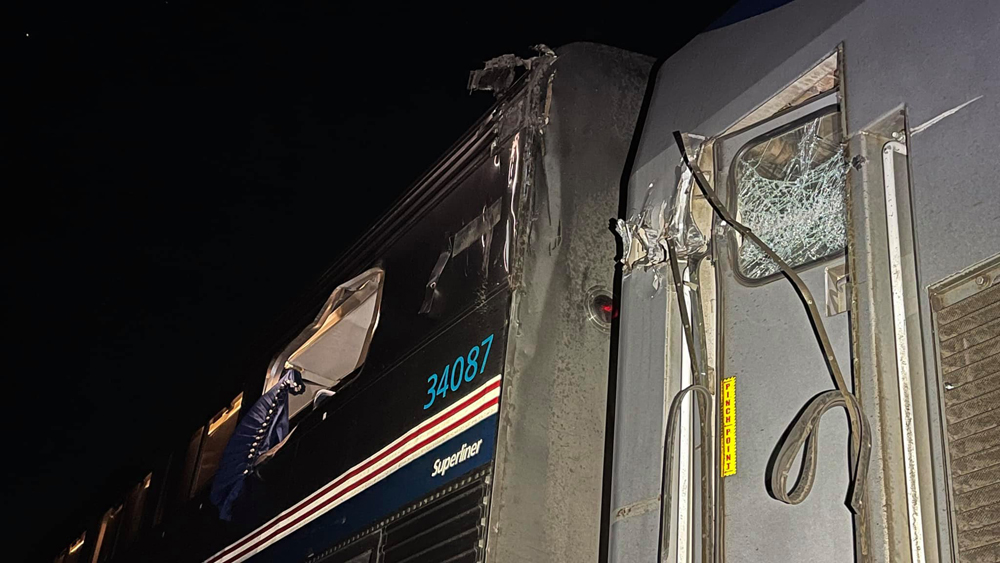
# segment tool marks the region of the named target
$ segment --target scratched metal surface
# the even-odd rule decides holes
[[[592,287],[613,288],[615,240],[609,230],[609,220],[617,214],[621,176],[652,61],[641,56],[594,44],[573,44],[557,50],[547,124],[542,129],[528,167],[531,184],[514,247],[524,253],[513,261],[515,284],[502,396],[486,559],[487,563],[576,563],[597,560],[601,533],[603,475],[610,344],[609,333],[589,320],[586,307]]]

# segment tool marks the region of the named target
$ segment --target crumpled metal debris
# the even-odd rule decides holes
[[[823,120],[833,120],[833,116],[823,116],[796,129],[752,147],[742,153],[734,165],[738,202],[739,219],[793,268],[842,251],[846,246],[846,177],[849,166],[842,144],[820,134]],[[760,279],[778,272],[780,267],[752,242],[745,241],[737,251],[740,272],[749,279]]]
[[[623,266],[623,275],[629,275],[635,267],[649,268],[665,262],[667,256],[666,251],[663,225],[663,213],[666,203],[661,204],[658,211],[654,213],[649,201],[654,190],[654,184],[650,182],[644,202],[639,212],[626,220],[620,218],[615,221],[615,230],[623,242],[623,252],[619,261]]]
[[[655,211],[650,201],[654,188],[653,182],[649,185],[644,202],[638,213],[627,220],[619,219],[615,220],[615,230],[623,242],[623,253],[620,261],[623,266],[623,274],[628,276],[635,267],[647,269],[666,263],[670,244],[680,259],[692,259],[704,256],[707,251],[707,239],[695,223],[691,211],[691,204],[694,193],[694,181],[690,170],[682,164],[678,169],[678,182],[669,202],[663,201]],[[653,289],[658,291],[661,281],[659,272],[654,271]],[[697,136],[692,144],[698,147],[703,139]]]
[[[426,285],[425,296],[419,314],[429,314],[432,310],[435,298],[438,294],[438,282],[446,266],[451,258],[460,254],[477,242],[481,243],[483,256],[481,270],[481,275],[486,275],[489,265],[489,259],[493,229],[499,222],[502,212],[502,200],[498,199],[490,205],[484,207],[482,213],[468,223],[453,236],[448,238],[431,273],[430,278]]]
[[[708,240],[695,223],[692,211],[692,202],[695,184],[691,170],[682,162],[678,165],[679,179],[671,201],[670,221],[667,227],[666,238],[672,246],[680,259],[685,259],[706,255]],[[694,147],[689,151],[696,162],[700,155],[700,148],[704,138],[691,135],[685,135],[685,141]]]
[[[550,59],[556,55],[551,49],[543,44],[539,44],[532,47],[540,55],[525,59],[512,54],[505,54],[486,61],[483,69],[471,71],[469,76],[468,91],[492,91],[497,97],[512,85],[518,74],[518,68],[523,68],[527,71],[531,70],[534,63],[541,58]]]

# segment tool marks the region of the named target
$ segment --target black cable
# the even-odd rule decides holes
[[[674,429],[679,413],[679,408],[682,400],[689,392],[696,392],[702,395],[707,404],[711,404],[711,393],[707,387],[695,384],[680,390],[674,397],[668,410],[666,431],[664,438],[664,449],[662,459],[662,466],[660,516],[660,533],[658,551],[658,561],[663,563],[665,552],[669,544],[667,536],[670,532],[669,511],[671,507],[672,488],[670,482],[671,465],[674,439]],[[711,557],[705,557],[705,561],[712,561]],[[703,416],[707,413],[701,412],[699,416]]]

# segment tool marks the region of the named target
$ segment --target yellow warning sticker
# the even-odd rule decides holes
[[[721,409],[722,426],[721,437],[721,470],[723,476],[730,476],[736,474],[736,452],[736,430],[735,377],[730,377],[722,380]]]

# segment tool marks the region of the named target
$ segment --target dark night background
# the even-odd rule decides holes
[[[5,401],[8,427],[3,462],[5,559],[48,561],[152,466],[152,455],[182,441],[237,394],[245,377],[263,377],[265,365],[250,373],[236,373],[233,366],[275,318],[493,103],[490,94],[466,92],[468,71],[507,51],[530,57],[532,44],[560,45],[583,40],[605,43],[661,58],[669,55],[726,11],[730,1],[701,2],[687,13],[616,4],[596,10],[547,4],[494,4],[471,11],[339,7],[329,2],[136,1],[119,5],[34,3],[8,22],[4,95],[12,95],[0,140],[4,163],[5,313],[8,379]]]

